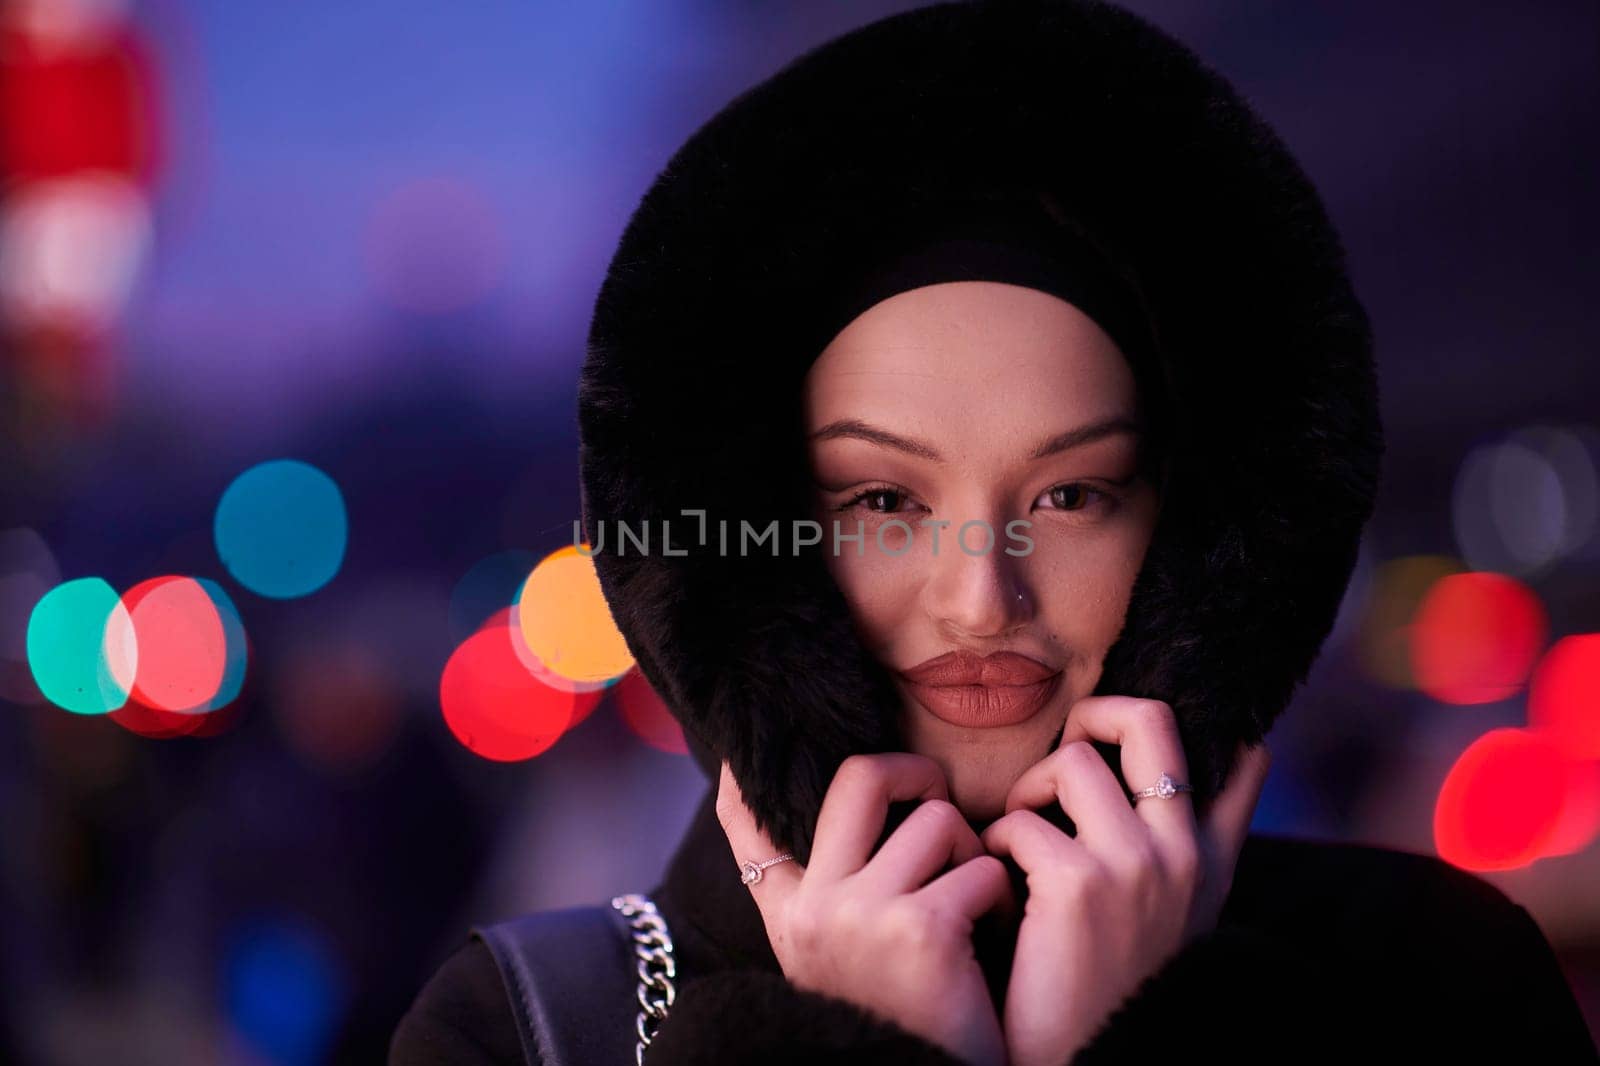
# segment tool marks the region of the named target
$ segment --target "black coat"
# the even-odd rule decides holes
[[[1189,945],[1141,985],[1072,1063],[1152,1063],[1171,1055],[1184,1062],[1272,1062],[1357,1056],[1387,1063],[1415,1054],[1429,1061],[1595,1063],[1600,1056],[1550,947],[1529,913],[1488,882],[1434,857],[1351,843],[1319,842],[1252,833],[1241,852],[1234,883],[1216,930]],[[840,999],[795,988],[781,974],[750,890],[742,884],[709,791],[652,895],[668,923],[678,962],[677,998],[644,1059],[649,1066],[701,1063],[950,1064],[957,1061],[938,1046]],[[424,987],[394,1033],[389,1066],[510,1066],[524,1061],[508,999],[488,950],[473,940],[458,950]]]

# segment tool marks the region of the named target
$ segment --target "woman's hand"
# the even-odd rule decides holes
[[[791,860],[767,867],[750,887],[763,918],[773,951],[791,984],[856,1003],[980,1066],[1006,1063],[1006,1050],[996,1010],[974,950],[972,935],[975,919],[996,906],[1014,911],[1016,903],[1004,863],[984,850],[976,834],[948,798],[947,783],[937,762],[915,753],[854,754],[842,762],[823,801],[808,867]],[[756,823],[725,760],[715,806],[737,861],[761,861],[781,853]],[[924,800],[872,855],[872,850],[885,825],[890,801]],[[950,862],[954,868],[934,878]]]
[[[1003,1012],[1003,1028],[1012,1066],[1062,1065],[1088,1043],[1108,1017],[1147,978],[1196,937],[1216,926],[1270,761],[1265,745],[1245,747],[1231,779],[1198,824],[1190,793],[1144,798],[1131,805],[1121,782],[1087,738],[1119,743],[1123,776],[1136,791],[1155,784],[1162,772],[1187,783],[1188,766],[1171,707],[1162,701],[1115,696],[1086,697],[1071,708],[1058,750],[1026,771],[1007,794],[1006,813],[986,828],[981,838],[989,853],[1010,855],[1026,873],[1028,890]],[[1072,838],[1030,809],[1058,801],[1078,828]]]

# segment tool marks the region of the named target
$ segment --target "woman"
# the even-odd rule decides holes
[[[1268,763],[1263,739],[1330,632],[1372,504],[1382,451],[1370,328],[1317,193],[1274,134],[1188,49],[1123,9],[1083,0],[982,0],[924,7],[875,22],[812,51],[732,102],[679,149],[631,217],[598,298],[579,398],[584,528],[612,613],[646,677],[679,716],[696,759],[713,782],[652,896],[674,939],[676,995],[645,1050],[645,1062],[1080,1063],[1222,1056],[1459,1054],[1595,1062],[1596,1051],[1549,947],[1530,915],[1485,881],[1421,854],[1247,833]],[[431,980],[395,1034],[392,1062],[523,1062],[516,1019],[488,948],[471,940]]]

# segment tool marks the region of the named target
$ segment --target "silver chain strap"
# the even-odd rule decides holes
[[[637,995],[641,1007],[636,1020],[638,1039],[636,1050],[636,1066],[643,1066],[644,1049],[651,1043],[675,998],[676,969],[672,941],[665,921],[652,900],[643,894],[629,893],[611,898],[611,905],[631,921],[639,977]]]

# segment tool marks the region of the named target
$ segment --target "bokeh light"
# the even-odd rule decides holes
[[[539,560],[537,553],[526,550],[508,550],[488,556],[472,566],[457,583],[451,593],[449,609],[449,620],[452,639],[458,642],[480,629],[494,616],[515,604],[525,582]]]
[[[231,705],[242,689],[250,658],[250,648],[247,634],[238,609],[221,585],[209,578],[194,578],[208,597],[222,624],[224,633],[225,661],[222,679],[213,697],[195,710],[210,713]]]
[[[240,704],[234,703],[203,713],[169,711],[151,708],[130,699],[123,707],[111,712],[106,716],[127,731],[148,739],[164,740],[182,737],[207,738],[218,736],[231,729],[240,716]]]
[[[447,726],[463,745],[480,756],[497,761],[516,761],[531,758],[550,748],[574,720],[579,695],[543,684],[527,670],[514,650],[508,627],[486,626],[458,646],[444,668],[440,684],[440,703]]]
[[[112,587],[100,577],[86,577],[62,583],[43,596],[32,611],[26,635],[27,655],[34,679],[42,695],[59,707],[80,714],[103,714],[123,706],[129,697],[135,670],[137,651],[128,612]]]
[[[582,682],[563,677],[546,668],[527,647],[517,617],[518,611],[517,604],[499,610],[483,623],[482,629],[494,629],[508,640],[518,660],[534,679],[551,688],[574,696],[572,718],[566,729],[572,729],[587,719],[601,700],[606,690],[617,683],[618,677],[599,682]]]
[[[101,332],[123,310],[140,266],[148,254],[152,227],[149,208],[141,190],[124,178],[94,173],[20,185],[0,224],[0,310],[9,320],[30,324],[46,324],[89,333]]]
[[[1463,556],[1475,569],[1502,571],[1525,579],[1542,573],[1593,539],[1600,503],[1594,454],[1585,431],[1543,425],[1524,428],[1495,443],[1477,446],[1465,457],[1456,477],[1452,503],[1455,534]]]
[[[309,764],[329,773],[352,773],[375,763],[394,743],[401,721],[401,697],[397,683],[379,652],[354,634],[346,638],[305,643],[283,658],[276,678],[275,719],[290,748]]]
[[[1535,732],[1504,727],[1487,732],[1464,751],[1443,782],[1435,810],[1434,827],[1435,845],[1441,858],[1469,870],[1496,870],[1525,866],[1538,857],[1558,826],[1567,793],[1569,766],[1555,745]]]
[[[239,475],[224,492],[216,510],[214,532],[218,554],[227,570],[240,584],[263,597],[292,598],[316,591],[335,576],[343,560],[348,537],[347,513],[341,492],[332,479],[314,466],[289,458],[260,463]]]
[[[238,715],[231,712],[243,685],[249,659],[249,644],[238,610],[221,586],[207,578],[168,576],[146,580],[122,596],[138,651],[134,668],[134,680],[127,703],[107,716],[125,729],[148,739],[218,736],[230,728]]]
[[[413,311],[431,314],[450,312],[482,301],[502,277],[506,253],[497,214],[482,190],[461,178],[441,176],[413,179],[395,189],[378,203],[371,216],[366,241],[369,265],[379,288],[393,305]]]
[[[1600,473],[1597,469],[1597,461],[1600,457],[1600,436],[1592,426],[1536,426],[1517,432],[1512,439],[1537,453],[1553,472],[1560,487],[1564,520],[1562,532],[1555,550],[1562,557],[1573,555],[1592,545],[1600,522]]]
[[[280,1066],[298,1066],[324,1062],[348,997],[341,966],[322,936],[301,919],[276,916],[249,923],[233,932],[225,949],[223,983],[228,1017],[237,1034],[265,1061]]]
[[[615,699],[618,710],[630,730],[644,742],[657,749],[674,754],[688,754],[688,749],[682,728],[659,695],[636,666],[624,674],[615,685]]]
[[[15,0],[2,17],[43,47],[44,54],[77,58],[82,52],[101,47],[123,28],[131,0]],[[55,131],[51,140],[67,140],[84,136],[82,130]]]
[[[1434,699],[1453,704],[1478,704],[1510,698],[1521,689],[1548,636],[1548,617],[1538,598],[1522,583],[1505,575],[1483,572],[1450,575],[1436,582],[1421,602],[1411,629],[1411,663],[1416,685]]]
[[[1416,688],[1411,661],[1412,623],[1419,605],[1432,587],[1445,576],[1465,572],[1465,566],[1456,558],[1440,555],[1403,556],[1377,566],[1361,624],[1360,648],[1365,672],[1373,679],[1392,688],[1406,690]]]
[[[513,648],[525,668],[536,678],[548,686],[581,696],[594,693],[594,700],[578,700],[578,715],[573,724],[577,724],[584,719],[606,689],[616,684],[620,675],[597,681],[580,681],[565,677],[549,669],[529,649],[524,638],[519,616],[519,605],[514,604],[508,608],[498,611],[484,624],[508,627]]]
[[[138,659],[131,697],[152,710],[191,712],[205,707],[220,691],[227,665],[226,637],[220,614],[205,590],[192,577],[162,576],[144,581],[123,595],[122,602],[129,613],[136,636]]]
[[[592,558],[579,551],[576,545],[568,544],[544,557],[529,576],[518,598],[518,620],[527,648],[548,669],[564,677],[583,682],[603,681],[619,676],[634,664],[633,656],[610,614]]]
[[[1569,758],[1580,760],[1600,760],[1600,634],[1590,633],[1564,637],[1553,645],[1540,661],[1534,672],[1529,693],[1529,720],[1531,725],[1549,734]]]
[[[1600,833],[1600,762],[1567,759],[1566,787],[1562,809],[1553,829],[1541,846],[1541,857],[1551,857],[1574,854],[1589,846]]]

